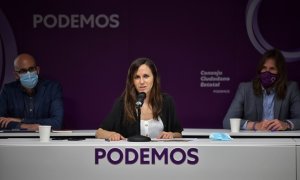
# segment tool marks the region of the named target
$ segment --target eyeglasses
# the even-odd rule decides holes
[[[19,74],[24,74],[28,72],[33,72],[37,70],[37,68],[35,65],[34,67],[30,67],[27,69],[21,69],[17,71],[14,72],[17,72]]]

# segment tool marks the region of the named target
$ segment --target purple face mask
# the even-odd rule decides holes
[[[260,77],[261,83],[262,85],[265,89],[270,87],[276,82],[277,78],[277,74],[274,74],[268,71],[264,72],[262,72],[260,73]]]

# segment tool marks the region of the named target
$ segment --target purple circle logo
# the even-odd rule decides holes
[[[15,38],[11,27],[5,16],[1,10],[0,11],[0,25],[1,23],[0,30],[0,91],[2,88],[4,83],[6,83],[13,80],[14,79],[13,74],[13,60],[16,56],[17,54],[17,50]]]
[[[274,47],[265,40],[260,31],[258,24],[258,11],[262,0],[249,0],[246,11],[246,22],[247,32],[250,40],[254,47],[262,54],[267,50],[269,49],[273,49]],[[282,53],[285,57],[287,61],[288,62],[300,61],[300,51],[295,51],[291,52],[281,50]]]

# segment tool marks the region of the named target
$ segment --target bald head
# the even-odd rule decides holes
[[[18,55],[14,61],[14,67],[15,71],[19,71],[21,69],[27,69],[31,67],[35,67],[36,66],[36,62],[34,58],[34,57],[29,54],[24,53],[19,55]]]
[[[37,65],[36,67],[36,62],[34,58],[34,57],[29,54],[24,53],[17,56],[14,61],[14,68],[15,72],[14,72],[16,79],[19,79],[21,74],[25,73],[29,71],[31,72],[33,71],[37,71],[37,74],[39,74],[40,69]]]

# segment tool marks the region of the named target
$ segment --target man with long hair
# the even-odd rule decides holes
[[[251,82],[241,83],[226,115],[223,121],[223,128],[230,129],[230,118],[241,118],[241,129],[254,130],[269,130],[273,131],[294,130],[300,129],[300,95],[298,85],[296,82],[290,81],[287,80],[287,76],[284,57],[280,51],[276,49],[266,51],[258,65],[255,79]]]

